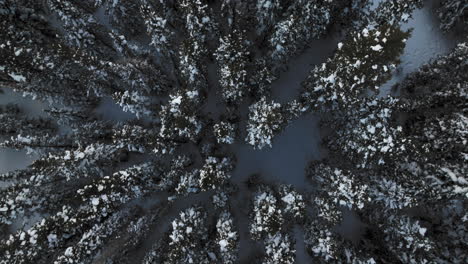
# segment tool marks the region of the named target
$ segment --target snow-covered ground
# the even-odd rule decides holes
[[[237,164],[233,176],[233,180],[238,183],[246,180],[250,175],[258,173],[265,179],[272,182],[281,182],[293,185],[300,190],[304,188],[305,179],[304,176],[304,171],[309,161],[319,159],[321,155],[319,147],[320,141],[320,134],[318,128],[318,118],[311,113],[296,120],[274,139],[272,148],[264,148],[261,150],[255,150],[249,145],[243,142],[238,143],[232,146],[237,158]]]
[[[117,122],[124,122],[136,118],[136,115],[133,114],[129,112],[124,112],[121,107],[120,107],[109,97],[107,97],[102,99],[99,105],[94,111],[94,113],[102,119]]]
[[[36,158],[35,156],[28,155],[27,156],[26,151],[20,151],[9,149],[0,149],[0,173],[3,173],[11,171],[18,169],[22,169],[26,167],[32,163]],[[1,183],[0,181],[0,185],[1,187]]]

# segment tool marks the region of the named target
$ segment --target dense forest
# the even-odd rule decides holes
[[[468,263],[468,37],[468,2],[464,0],[154,0],[0,0],[0,99],[0,127],[0,149],[25,154],[26,165],[15,169],[0,169],[0,264],[119,263],[417,263]],[[420,29],[407,26],[415,14],[425,9],[453,47],[404,73],[402,59],[410,39]],[[280,137],[300,122],[316,131],[303,130],[295,145],[294,135],[283,140],[284,149],[277,146]],[[247,168],[261,162],[259,157],[271,155],[276,150],[280,158],[265,158],[269,171]],[[295,161],[297,154],[308,161],[302,167]]]

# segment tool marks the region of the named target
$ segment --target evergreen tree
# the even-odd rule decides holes
[[[223,212],[218,219],[216,224],[217,234],[216,243],[218,244],[219,248],[220,255],[223,263],[234,263],[237,259],[237,253],[239,237],[233,223],[232,216],[229,212]]]
[[[219,68],[221,92],[224,100],[230,103],[240,103],[242,98],[244,97],[248,91],[248,82],[247,69],[249,62],[249,52],[247,48],[248,44],[243,36],[245,32],[234,30],[232,34],[225,36],[220,39],[220,44],[215,54]]]
[[[466,32],[467,25],[468,5],[466,2],[459,0],[453,1],[445,0],[440,3],[439,9],[437,10],[441,23],[440,27],[444,30],[449,30],[458,26],[461,26],[462,32]]]
[[[368,26],[361,31],[353,31],[349,35],[343,42],[338,43],[338,49],[334,56],[321,65],[314,68],[303,85],[304,87],[303,100],[306,107],[313,109],[333,109],[347,107],[358,102],[360,97],[365,96],[369,92],[376,93],[382,84],[383,84],[391,78],[391,72],[399,62],[399,58],[405,46],[405,42],[411,32],[403,31],[398,27],[387,24],[382,24],[373,29]]]
[[[282,129],[286,121],[283,116],[281,105],[278,103],[272,102],[268,102],[267,99],[264,97],[257,102],[249,107],[249,118],[247,126],[247,135],[246,142],[256,148],[261,149],[266,146],[272,146],[272,139],[275,134]]]

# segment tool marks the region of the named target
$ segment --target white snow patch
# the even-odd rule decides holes
[[[371,49],[374,51],[380,51],[384,48],[379,44],[378,44],[374,46],[371,46]]]
[[[25,82],[26,80],[27,79],[23,76],[18,74],[13,73],[9,73],[9,76],[12,77],[15,81],[20,82]]]
[[[94,206],[100,205],[99,204],[99,198],[92,198],[92,200],[91,201]]]

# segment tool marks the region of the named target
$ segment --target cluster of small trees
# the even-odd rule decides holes
[[[400,28],[400,24],[408,19],[415,8],[421,6],[421,1],[384,1],[374,10],[366,12],[361,10],[362,16],[358,23],[352,27],[342,42],[338,43],[336,53],[323,64],[315,66],[301,86],[303,90],[299,99],[286,104],[282,109],[283,115],[279,117],[280,105],[272,103],[271,107],[261,106],[266,104],[263,97],[257,102],[252,105],[250,110],[247,142],[255,147],[260,148],[270,144],[274,136],[281,132],[284,127],[293,120],[305,113],[312,111],[325,111],[351,108],[360,103],[360,98],[370,93],[377,94],[381,85],[390,79],[399,62],[399,58],[404,49],[406,40],[410,37],[410,30],[404,31]],[[263,122],[259,122],[259,116],[276,116],[274,124],[265,117]],[[299,35],[287,29],[288,34]],[[360,6],[356,2],[353,6]],[[295,54],[292,51],[286,54]]]
[[[216,211],[216,220],[212,225],[208,219],[208,212],[204,207],[198,206],[193,206],[184,210],[170,223],[171,227],[153,247],[146,255],[142,263],[216,263],[220,262],[225,263],[236,263],[238,257],[237,252],[239,240],[239,236],[234,225],[232,215],[227,211]]]
[[[466,225],[466,215],[463,211],[468,197],[468,182],[466,178],[466,136],[467,120],[466,113],[467,65],[468,51],[466,43],[460,43],[450,54],[440,57],[409,76],[400,84],[395,87],[402,95],[399,99],[390,97],[375,99],[362,98],[356,108],[352,108],[333,115],[322,124],[333,130],[324,140],[330,152],[328,163],[312,163],[308,174],[321,189],[315,201],[318,218],[311,219],[309,242],[311,251],[318,256],[333,259],[341,259],[351,254],[360,260],[372,258],[376,262],[393,259],[407,263],[437,262],[442,263],[460,263],[465,261],[467,256],[463,249],[467,233],[459,229],[459,224]],[[357,212],[362,221],[367,225],[369,230],[361,239],[359,245],[347,246],[343,238],[334,235],[332,229],[342,221],[342,208]],[[376,237],[375,230],[383,230],[383,238]],[[385,247],[390,256],[377,253]],[[316,247],[321,240],[324,245]],[[371,243],[378,246],[368,248]]]
[[[294,263],[296,249],[295,244],[295,240],[291,234],[291,229],[294,224],[302,223],[305,216],[306,204],[304,196],[288,185],[279,185],[274,188],[266,185],[260,185],[254,195],[250,229],[250,234],[253,240],[263,241],[265,249],[262,263]]]

